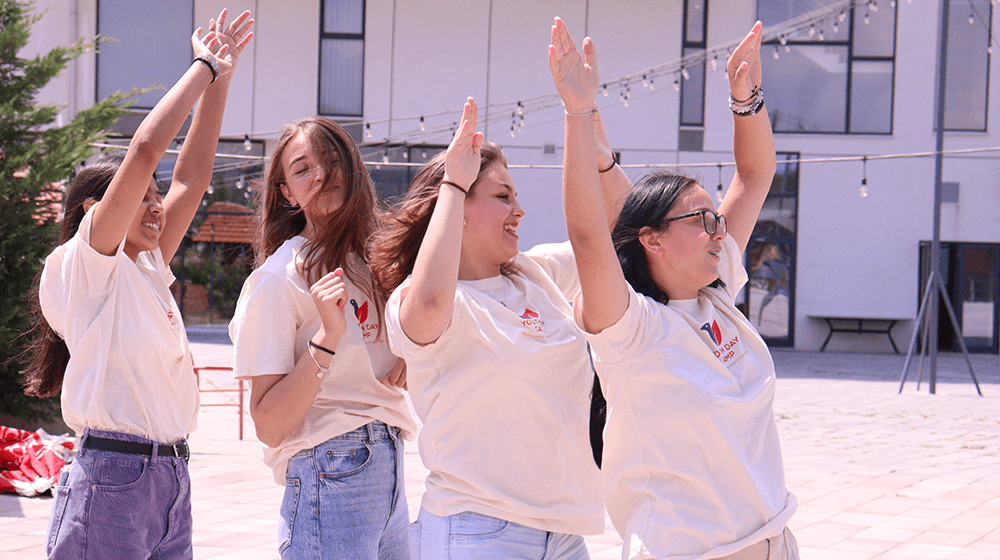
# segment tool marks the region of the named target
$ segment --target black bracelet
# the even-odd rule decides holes
[[[219,69],[217,63],[208,56],[203,55],[194,58],[192,62],[199,61],[205,64],[210,70],[212,74],[212,81],[209,83],[214,83],[219,75]]]
[[[618,162],[613,158],[612,164],[605,169],[601,170],[600,168],[598,172],[602,174],[612,170]]]
[[[309,340],[308,345],[311,347],[328,354],[331,356],[335,356],[335,352],[315,343],[311,340]]]
[[[441,185],[450,185],[455,187],[462,191],[463,193],[468,194],[469,190],[469,188],[464,188],[462,187],[458,184],[454,182],[450,181],[443,181],[442,180]]]

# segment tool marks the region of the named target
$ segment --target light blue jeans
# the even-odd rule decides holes
[[[350,432],[333,438],[313,448],[299,452],[289,460],[286,475],[286,487],[280,510],[279,531],[279,551],[283,560],[295,560],[336,558],[366,560],[408,560],[407,527],[409,519],[404,490],[403,461],[403,444],[397,429],[376,421]]]
[[[457,560],[480,559],[517,560],[589,560],[589,554],[582,536],[548,532],[500,519],[472,512],[464,512],[446,517],[434,516],[421,508],[416,522],[410,524],[410,556],[412,560]]]

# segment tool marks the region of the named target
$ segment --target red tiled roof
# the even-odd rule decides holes
[[[209,215],[201,225],[197,233],[191,238],[195,242],[209,242],[213,241],[217,243],[238,243],[253,244],[253,214],[248,208],[239,204],[230,202],[213,202],[208,209]]]

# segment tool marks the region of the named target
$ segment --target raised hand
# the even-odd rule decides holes
[[[758,20],[751,30],[734,51],[727,61],[727,70],[732,96],[738,100],[750,99],[755,88],[760,87],[761,83],[761,70],[760,49],[762,38],[762,23]]]
[[[227,61],[228,45],[223,45],[216,35],[215,31],[209,31],[204,37],[200,37],[204,28],[198,27],[194,32],[191,38],[194,52],[196,58],[204,56],[214,59],[218,70],[218,74],[216,78],[223,76],[231,72],[233,67],[230,57]]]
[[[484,139],[483,133],[476,132],[476,126],[478,109],[474,99],[470,96],[464,106],[461,122],[446,152],[445,172],[443,181],[453,183],[467,192],[478,176],[481,161],[480,152]]]
[[[563,21],[557,16],[551,29],[551,43],[548,50],[548,59],[551,72],[557,89],[568,112],[576,114],[590,112],[593,106],[599,83],[595,48],[592,40],[588,37],[584,39],[582,44],[583,56],[579,52]]]
[[[338,341],[346,329],[346,320],[344,308],[347,302],[347,291],[342,277],[343,273],[342,269],[338,268],[334,271],[326,274],[310,287],[310,292],[321,318],[326,337],[332,337]]]
[[[230,62],[234,69],[243,50],[254,36],[250,29],[254,25],[255,20],[249,19],[251,14],[248,10],[243,12],[226,27],[225,23],[228,13],[227,9],[223,9],[220,13],[218,19],[210,19],[208,30],[214,32],[221,45],[228,46],[227,55],[231,58]]]

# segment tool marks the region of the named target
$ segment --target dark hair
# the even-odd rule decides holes
[[[659,288],[649,273],[649,265],[644,248],[638,238],[640,230],[646,227],[657,229],[661,228],[661,222],[674,204],[682,191],[689,186],[699,184],[693,178],[664,171],[658,171],[644,176],[626,198],[612,233],[612,240],[625,278],[636,292],[647,296],[663,304],[667,304],[669,300],[668,295]]]
[[[437,201],[441,182],[444,178],[446,152],[442,151],[434,156],[413,179],[405,196],[384,218],[384,227],[376,234],[371,257],[371,268],[383,293],[386,297],[410,275]],[[481,151],[481,162],[476,181],[470,187],[469,196],[475,196],[474,191],[487,168],[495,162],[507,167],[507,161],[500,147],[490,142],[484,142]],[[513,270],[512,264],[508,263],[501,267],[501,272],[507,274]]]
[[[344,180],[344,204],[316,223],[315,237],[303,245],[303,258],[299,271],[310,285],[330,271],[342,266],[347,277],[374,300],[378,316],[382,315],[384,299],[373,282],[363,281],[363,273],[346,260],[347,253],[356,253],[366,265],[369,259],[369,241],[379,225],[375,190],[359,151],[351,136],[334,121],[326,117],[314,116],[286,125],[269,160],[262,187],[257,189],[258,202],[256,216],[257,231],[255,245],[257,266],[261,265],[282,243],[303,231],[307,222],[301,209],[293,208],[281,189],[286,180],[282,163],[283,154],[290,142],[300,134],[304,135],[324,167],[325,182],[320,188],[321,192],[330,189],[339,170]]]
[[[32,326],[26,335],[29,342],[21,354],[22,359],[31,359],[24,373],[23,384],[27,395],[37,397],[54,397],[60,392],[70,353],[63,339],[53,330],[41,311],[38,289],[41,271],[34,282],[34,288],[30,297],[30,307]],[[86,213],[85,202],[89,200],[101,201],[124,158],[125,151],[118,151],[103,156],[80,170],[72,180],[64,202],[64,214],[57,245],[61,245],[72,239],[77,232]]]

